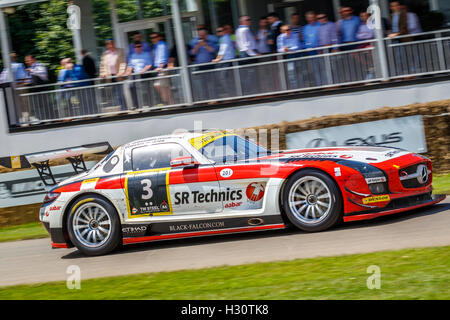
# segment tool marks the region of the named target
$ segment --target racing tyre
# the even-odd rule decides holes
[[[94,195],[88,195],[80,198],[74,203],[70,209],[67,221],[67,227],[70,238],[73,244],[84,254],[90,256],[102,255],[111,252],[120,245],[122,238],[120,226],[120,221],[116,210],[110,203],[99,197]]]
[[[342,200],[336,183],[329,177],[320,171],[309,169],[296,172],[288,181],[284,189],[283,198],[283,206],[287,217],[292,224],[298,228],[305,231],[312,232],[322,231],[331,227],[341,220],[342,216]]]

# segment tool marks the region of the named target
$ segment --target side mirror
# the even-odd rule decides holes
[[[195,167],[193,166],[198,166],[200,163],[196,161],[193,157],[189,156],[185,156],[187,157],[181,157],[172,159],[170,162],[171,167],[174,168],[184,167],[188,166]]]

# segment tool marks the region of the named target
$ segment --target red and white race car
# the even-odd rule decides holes
[[[339,147],[272,152],[238,135],[223,131],[199,132],[149,138],[129,143],[111,152],[90,170],[59,183],[47,194],[40,212],[40,219],[50,233],[53,247],[76,247],[87,255],[105,254],[122,244],[251,231],[281,229],[291,225],[310,232],[328,229],[340,221],[352,221],[373,218],[426,206],[442,201],[445,197],[432,195],[432,168],[430,159],[404,150],[382,147]],[[38,169],[42,177],[52,177],[47,160],[64,157],[70,159],[75,169],[82,167],[81,154],[105,152],[111,147],[100,144],[24,156],[26,160]]]

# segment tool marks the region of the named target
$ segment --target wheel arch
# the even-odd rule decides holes
[[[123,224],[123,220],[119,210],[112,200],[110,199],[105,195],[101,193],[90,190],[91,191],[76,194],[67,204],[64,210],[62,217],[62,228],[64,236],[64,237],[69,245],[73,245],[70,240],[68,231],[67,226],[67,218],[70,211],[70,210],[75,202],[82,197],[92,195],[90,196],[95,196],[100,198],[112,205],[116,211],[119,218],[120,223]]]
[[[284,190],[287,183],[292,177],[295,174],[299,172],[307,170],[311,170],[319,172],[329,177],[335,184],[339,193],[339,197],[344,205],[344,201],[342,192],[341,188],[339,184],[333,176],[329,173],[321,168],[317,167],[309,166],[307,167],[302,167],[295,169],[297,170],[292,170],[287,177],[285,177],[279,193],[279,206],[281,214],[282,217],[285,222],[289,223],[289,220],[286,215],[283,204],[283,200]],[[344,207],[345,206],[342,206],[342,211]]]

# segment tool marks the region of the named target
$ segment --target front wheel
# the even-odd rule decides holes
[[[102,255],[111,252],[119,246],[122,239],[120,229],[120,221],[116,210],[110,203],[99,197],[94,195],[88,195],[80,198],[74,203],[70,209],[67,223],[69,235],[72,242],[82,253],[91,256]]]
[[[284,189],[283,198],[283,202],[284,210],[289,221],[299,229],[310,232],[322,231],[331,227],[337,223],[342,216],[342,200],[336,183],[327,175],[319,171],[310,169],[306,169],[295,173],[288,181]]]

